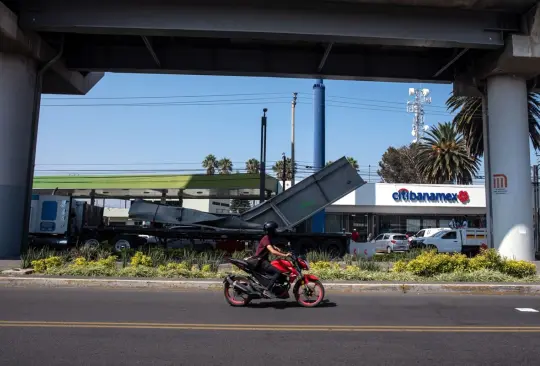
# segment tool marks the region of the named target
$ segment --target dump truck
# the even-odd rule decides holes
[[[230,251],[254,247],[263,234],[262,225],[267,221],[278,222],[279,240],[290,244],[297,251],[324,250],[343,256],[347,251],[350,234],[341,232],[337,233],[302,233],[295,231],[297,226],[329,205],[366,183],[343,156],[338,160],[277,195],[239,215],[216,215],[196,210],[139,200],[132,203],[128,214],[131,220],[151,223],[145,226],[107,226],[103,224],[101,208],[101,218],[93,212],[84,216],[83,204],[70,196],[39,196],[36,200],[37,204],[32,207],[30,236],[33,243],[60,245],[73,245],[80,243],[95,245],[107,240],[117,250],[124,248],[136,248],[146,245],[159,245],[175,248],[190,248],[198,250],[220,249]]]

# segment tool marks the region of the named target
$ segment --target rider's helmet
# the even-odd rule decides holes
[[[263,229],[266,235],[272,236],[276,234],[276,231],[278,227],[278,225],[276,222],[272,221],[268,221],[263,225]]]

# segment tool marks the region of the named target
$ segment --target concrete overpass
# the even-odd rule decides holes
[[[457,93],[482,96],[487,109],[485,124],[488,188],[494,183],[497,190],[491,190],[488,210],[493,216],[493,243],[503,254],[532,260],[532,218],[528,209],[531,201],[529,165],[526,88],[537,87],[536,78],[540,70],[539,15],[536,0],[296,0],[293,5],[289,1],[237,0],[233,1],[203,0],[132,0],[105,1],[89,0],[0,0],[0,104],[0,123],[3,133],[0,138],[0,199],[4,204],[0,211],[0,231],[4,234],[0,257],[18,254],[18,244],[24,235],[23,202],[29,201],[32,176],[37,126],[40,93],[85,93],[102,76],[95,71],[271,76],[361,80],[453,82]]]

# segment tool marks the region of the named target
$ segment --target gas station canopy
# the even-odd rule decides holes
[[[158,199],[164,197],[172,199],[181,197],[185,199],[204,198],[226,199],[230,198],[259,199],[259,190],[260,178],[258,174],[242,174],[238,173],[227,175],[125,175],[75,176],[35,176],[33,184],[33,194],[40,194],[73,195],[73,197],[86,198],[97,197],[101,198],[132,199]],[[278,193],[278,179],[267,175],[265,183],[267,194]]]

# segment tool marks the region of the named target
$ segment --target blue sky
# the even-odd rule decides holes
[[[229,157],[240,170],[248,158],[259,158],[260,118],[264,107],[268,108],[268,162],[279,160],[283,151],[290,156],[290,121],[292,92],[299,92],[296,114],[296,160],[307,166],[313,162],[313,79],[297,79],[129,74],[107,74],[88,95],[73,97],[47,95],[43,96],[38,141],[36,175],[51,174],[50,169],[58,169],[57,174],[67,174],[76,169],[95,170],[124,170],[135,169],[160,170],[164,169],[179,170],[199,169],[205,155],[212,153],[218,157]],[[409,87],[426,87],[432,91],[432,105],[426,107],[426,124],[431,125],[451,119],[443,105],[451,90],[451,85],[387,83],[325,80],[327,101],[326,114],[326,160],[333,160],[344,155],[356,157],[367,180],[368,169],[374,172],[383,153],[390,145],[400,146],[411,142],[412,115],[405,112]],[[166,103],[179,102],[184,105],[125,106],[125,104]],[[137,99],[112,99],[110,98],[153,97]],[[75,105],[88,104],[93,106],[65,106],[70,104]],[[173,96],[191,96],[187,98],[170,98]]]

